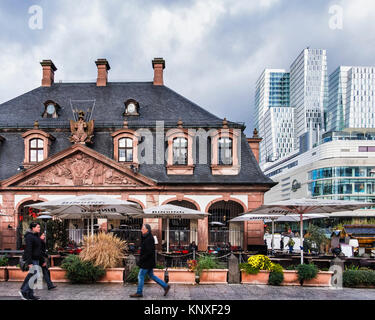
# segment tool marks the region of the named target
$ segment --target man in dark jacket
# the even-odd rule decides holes
[[[23,283],[19,292],[23,300],[38,300],[41,298],[34,296],[33,289],[37,280],[37,279],[41,277],[41,269],[39,264],[41,257],[41,241],[39,237],[40,229],[40,224],[36,222],[30,222],[30,230],[27,231],[25,235],[25,244],[26,244],[23,256],[23,258],[30,269]],[[35,278],[33,283],[29,283],[32,277],[37,274]]]
[[[166,296],[170,288],[170,286],[160,279],[154,275],[153,270],[155,266],[155,245],[154,238],[151,232],[151,228],[149,224],[144,224],[141,229],[142,235],[142,240],[140,254],[140,258],[138,264],[140,270],[138,276],[138,285],[137,292],[129,297],[142,297],[143,294],[144,279],[147,273],[150,278],[164,288],[164,296]]]

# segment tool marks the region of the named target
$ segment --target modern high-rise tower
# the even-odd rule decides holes
[[[265,69],[260,76],[256,83],[255,102],[255,120],[254,125],[258,130],[259,134],[263,139],[260,148],[260,162],[262,163],[282,157],[293,150],[293,143],[292,139],[290,118],[287,114],[289,111],[289,73],[282,69]],[[281,130],[284,134],[278,134]],[[281,115],[278,118],[277,114]]]
[[[375,128],[375,120],[374,116],[375,110],[375,67],[341,66],[329,75],[329,101],[326,116],[327,131],[338,131],[356,129]]]
[[[327,65],[326,50],[320,49],[315,49],[305,48],[290,66],[290,105],[295,109],[295,129],[296,141],[295,148],[299,150],[307,148],[311,148],[314,143],[318,142],[321,132],[324,131],[324,112],[327,106],[328,98],[328,88]]]

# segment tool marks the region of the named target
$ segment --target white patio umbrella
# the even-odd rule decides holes
[[[274,245],[274,223],[277,222],[299,222],[300,216],[296,214],[292,214],[287,216],[283,216],[278,214],[262,214],[250,213],[246,213],[230,220],[230,222],[246,221],[253,220],[264,220],[264,222],[272,222],[272,231],[271,248],[273,251]],[[327,217],[327,215],[317,214],[307,214],[303,216],[303,220],[306,220],[316,218],[323,218]]]
[[[302,198],[298,199],[292,199],[265,204],[250,212],[254,214],[270,214],[283,215],[298,214],[300,217],[300,243],[302,248],[303,248],[303,215],[310,213],[320,213],[324,214],[328,213],[344,211],[351,211],[373,205],[373,203],[355,201],[339,200],[313,199]],[[303,249],[301,250],[301,265],[303,262]]]
[[[143,214],[136,215],[135,217],[140,218],[167,218],[167,251],[169,254],[169,219],[202,219],[209,215],[209,213],[201,212],[193,209],[167,204],[165,205],[157,206],[148,208],[143,210]]]
[[[50,215],[64,219],[76,219],[82,218],[91,219],[91,234],[93,234],[93,222],[94,218],[117,219],[122,219],[126,216],[130,216],[144,213],[139,204],[117,199],[111,197],[99,195],[85,195],[81,196],[76,196],[28,205],[26,206],[43,210],[48,210]]]

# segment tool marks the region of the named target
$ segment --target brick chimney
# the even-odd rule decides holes
[[[259,163],[259,144],[262,140],[262,138],[258,137],[258,133],[256,127],[253,132],[253,137],[251,138],[247,138],[248,143],[258,163]]]
[[[165,67],[165,60],[162,58],[155,58],[152,60],[152,64],[154,71],[154,79],[153,84],[159,86],[163,86],[163,70]]]
[[[57,69],[52,61],[53,60],[44,60],[40,63],[43,69],[42,84],[43,87],[51,87],[54,82],[54,73]]]
[[[110,66],[107,60],[105,59],[98,59],[95,62],[97,66],[98,73],[97,80],[97,86],[105,86],[107,85],[108,77],[108,71],[110,70]]]

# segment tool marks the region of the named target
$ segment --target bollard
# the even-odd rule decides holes
[[[131,272],[132,268],[136,266],[136,257],[133,255],[131,254],[125,258],[125,266],[124,273],[123,282],[125,282],[128,275]]]
[[[342,260],[338,257],[336,257],[336,258],[332,260],[330,266],[329,271],[333,271],[335,273],[332,275],[331,282],[332,287],[339,289],[342,289],[343,285],[343,277],[344,265],[344,261]]]
[[[238,259],[232,254],[231,254],[228,260],[228,283],[233,284],[240,283],[240,273]]]

